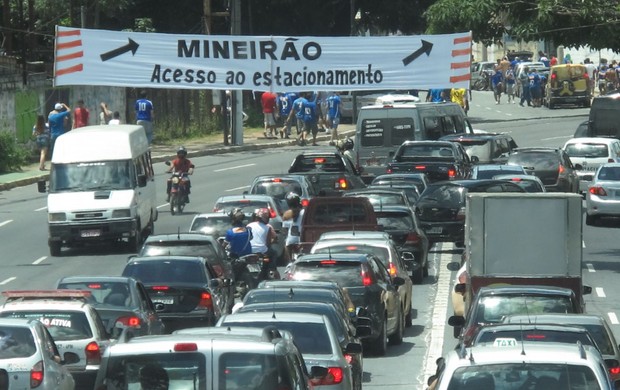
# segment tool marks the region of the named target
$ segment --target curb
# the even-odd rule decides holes
[[[188,157],[198,157],[245,151],[259,150],[297,145],[296,139],[287,140],[272,142],[267,142],[259,144],[249,144],[238,146],[225,146],[221,145],[215,146],[209,146],[200,150],[192,151],[188,151]],[[0,183],[0,191],[6,191],[15,188],[34,184],[40,181],[49,181],[49,173],[38,175],[5,183]],[[161,154],[156,154],[152,156],[152,162],[156,163],[161,162],[174,158],[177,154],[168,152],[168,154],[162,151]],[[321,141],[329,140],[330,135],[318,135],[316,140]],[[339,132],[339,136],[348,135],[355,132],[355,129],[347,131]]]

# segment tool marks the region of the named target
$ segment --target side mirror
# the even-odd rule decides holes
[[[397,277],[399,276],[392,278],[392,284],[395,286],[401,286],[405,284],[405,280],[401,277]]]
[[[214,278],[209,281],[209,286],[213,288],[217,288],[225,286],[224,285],[224,284],[220,279]]]
[[[448,325],[455,327],[461,327],[465,325],[465,318],[462,316],[450,316],[448,320]]]
[[[358,327],[366,326],[370,327],[372,323],[370,317],[360,316],[355,319],[355,326]]]
[[[164,161],[164,164],[168,166],[171,166],[171,162],[169,161]]]
[[[41,180],[37,182],[37,189],[39,193],[46,193],[47,191],[46,185],[46,181],[45,180]]]
[[[145,187],[147,183],[147,179],[146,175],[144,175],[140,174],[142,175],[138,175],[137,180],[138,183],[138,187]]]
[[[63,356],[63,359],[62,364],[74,364],[79,362],[80,361],[80,357],[75,353],[71,352],[65,352]]]
[[[446,265],[448,266],[446,266],[449,271],[458,271],[462,265],[458,263],[460,262],[451,262]]]
[[[345,348],[343,352],[345,353],[354,354],[361,354],[363,350],[362,347],[362,345],[358,343],[348,343]]]
[[[402,260],[407,262],[408,261],[413,261],[415,260],[415,256],[410,252],[403,252],[401,256]]]
[[[250,194],[249,193],[249,191],[246,190],[241,193],[244,195]]]
[[[471,156],[470,159],[470,161],[474,164],[480,163],[478,162],[480,161],[478,156]]]
[[[582,292],[584,295],[591,294],[592,292],[592,287],[590,286],[585,285],[583,286],[582,287]]]
[[[455,284],[454,289],[455,292],[461,294],[465,294],[466,290],[466,284],[462,283],[457,283],[459,284]]]
[[[328,369],[326,367],[316,366],[312,366],[310,370],[310,375],[311,379],[317,379],[325,377],[328,373]]]

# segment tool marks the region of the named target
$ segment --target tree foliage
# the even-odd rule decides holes
[[[504,32],[515,39],[523,41],[531,41],[544,40],[569,47],[588,45],[595,49],[609,48],[620,52],[620,41],[617,37],[617,30],[620,26],[620,2],[616,0],[438,0],[425,11],[429,33],[446,33],[466,31],[472,31],[474,40],[489,43],[501,43]]]

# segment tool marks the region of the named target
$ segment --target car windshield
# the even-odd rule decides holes
[[[549,342],[556,342],[573,344],[578,341],[585,345],[593,345],[592,340],[586,332],[576,332],[563,330],[539,329],[522,329],[500,330],[484,331],[484,327],[481,333],[476,339],[475,344],[486,343],[497,343],[498,346],[503,342],[507,342],[511,345],[517,346],[516,341]]]
[[[573,143],[566,145],[565,150],[569,157],[599,158],[606,158],[608,155],[608,148],[606,144],[586,143]]]
[[[66,192],[132,189],[136,183],[136,174],[131,161],[102,161],[100,162],[88,162],[64,164],[53,164],[50,173],[50,192]]]
[[[92,281],[83,282],[61,283],[58,286],[59,289],[86,290],[91,292],[91,297],[95,302],[95,304],[103,304],[122,307],[132,307],[132,302],[128,284],[120,282]]]
[[[93,336],[91,328],[85,313],[73,311],[19,311],[8,310],[0,313],[0,317],[5,318],[19,318],[31,320],[38,320],[46,327],[55,341],[77,340],[90,338]]]
[[[0,329],[0,360],[18,358],[23,358],[31,356],[36,352],[36,348],[33,336],[31,330],[25,327],[1,326]]]
[[[449,390],[490,389],[521,389],[525,388],[575,390],[599,390],[600,386],[594,372],[588,366],[574,365],[562,363],[524,363],[484,364],[478,364],[457,368],[454,372],[447,388]]]
[[[362,279],[361,264],[356,262],[339,262],[331,260],[317,261],[308,262],[302,261],[295,264],[294,269],[291,275],[294,280],[302,280],[331,281],[337,283],[343,287],[356,287],[364,285]]]
[[[289,331],[292,335],[302,355],[311,354],[333,354],[332,350],[330,340],[325,323],[293,322],[289,322],[285,320],[263,321],[235,321],[234,316],[230,316],[220,325],[225,326],[253,327],[264,328],[270,326],[275,326],[280,330]],[[273,315],[277,318],[277,314]]]
[[[139,260],[128,263],[123,271],[123,276],[129,276],[141,281],[146,284],[188,283],[199,284],[207,284],[207,278],[205,274],[206,268],[196,261],[174,260],[148,261],[142,261]]]
[[[410,214],[404,213],[396,213],[382,214],[380,211],[377,215],[377,220],[379,225],[382,225],[384,230],[388,232],[392,230],[405,230],[409,231],[414,229],[413,220]]]
[[[616,167],[606,167],[604,166],[599,170],[598,175],[598,180],[613,181],[619,181],[620,179],[620,166]]]
[[[530,295],[526,296],[520,295],[494,295],[490,296],[483,296],[478,303],[476,316],[474,318],[477,323],[498,323],[502,321],[504,317],[508,315],[523,314],[562,313],[572,313],[573,311],[569,297],[561,296],[539,295]]]
[[[162,353],[140,354],[125,356],[111,354],[105,375],[106,389],[111,390],[141,389],[202,389],[207,387],[206,368],[206,359],[202,353],[194,352],[172,353]]]

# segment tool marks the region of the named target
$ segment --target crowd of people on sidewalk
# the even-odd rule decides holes
[[[83,99],[79,99],[73,111],[66,103],[59,102],[54,104],[54,109],[48,113],[47,118],[43,115],[38,115],[32,131],[32,135],[40,155],[39,160],[39,170],[43,171],[47,170],[45,165],[48,158],[52,155],[56,139],[67,131],[87,126],[91,124],[90,119],[90,111],[86,107]],[[139,99],[135,101],[136,124],[144,126],[149,144],[152,142],[153,136],[153,103],[148,99],[145,90],[140,93]],[[99,114],[98,125],[119,125],[123,123],[119,110],[112,112],[105,101],[99,104],[101,110]]]

